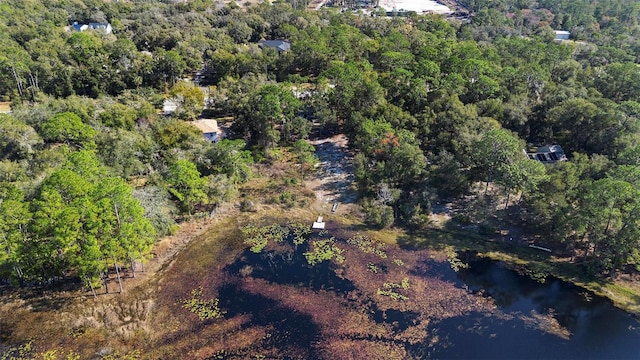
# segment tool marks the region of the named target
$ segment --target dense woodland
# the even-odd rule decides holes
[[[462,224],[474,224],[486,235],[507,224],[522,226],[565,252],[594,275],[610,275],[626,266],[640,263],[640,3],[625,0],[589,1],[468,0],[462,3],[473,13],[469,22],[451,21],[439,16],[382,17],[334,10],[307,11],[283,2],[242,7],[207,0],[106,2],[98,0],[0,0],[0,100],[11,101],[11,113],[0,115],[0,279],[23,286],[72,277],[96,288],[108,269],[134,268],[147,258],[157,238],[173,231],[177,218],[211,210],[219,203],[239,198],[238,187],[251,178],[254,164],[268,164],[284,150],[295,155],[292,161],[311,162],[313,149],[306,141],[315,123],[323,135],[346,133],[352,152],[361,205],[368,222],[376,226],[426,227],[432,203],[472,196],[474,205],[455,220]],[[206,105],[206,116],[233,119],[228,139],[210,144],[191,123]],[[570,160],[548,166],[525,157],[523,148],[560,143]],[[96,31],[73,32],[68,27],[75,22],[111,22],[113,34]],[[264,39],[287,39],[292,49],[282,53],[257,45]],[[179,105],[173,116],[160,115],[161,103],[169,97]],[[554,28],[571,31],[570,41],[554,42]],[[198,73],[199,87],[190,81]]]

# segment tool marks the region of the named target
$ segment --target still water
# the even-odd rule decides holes
[[[607,300],[595,296],[575,286],[554,278],[547,278],[543,284],[504,267],[499,263],[484,259],[476,259],[470,262],[470,267],[453,274],[442,268],[442,276],[474,292],[480,292],[494,299],[499,309],[499,314],[493,315],[474,313],[464,316],[445,320],[435,325],[433,329],[443,340],[443,346],[431,355],[436,358],[493,359],[640,359],[640,323],[627,313],[616,308]],[[553,325],[552,334],[531,323],[531,319],[542,318]]]
[[[428,261],[425,267],[416,268],[412,275],[442,279],[470,292],[492,299],[497,308],[489,312],[474,312],[428,324],[429,340],[405,345],[411,358],[460,359],[640,359],[640,322],[625,312],[614,307],[611,302],[551,276],[540,282],[505,267],[501,263],[479,258],[473,254],[461,254],[468,267],[455,273],[447,262]],[[252,326],[266,326],[271,328],[271,335],[261,343],[264,348],[278,349],[281,359],[324,359],[314,346],[325,341],[321,324],[316,324],[310,314],[285,305],[266,296],[245,291],[233,281],[219,289],[220,303],[230,319],[236,315],[251,314]],[[329,261],[311,267],[303,256],[309,245],[305,243],[294,250],[281,252],[270,250],[256,254],[247,250],[226,268],[226,272],[264,280],[269,284],[304,287],[316,291],[327,291],[345,297],[358,289],[352,281],[336,274],[337,266]],[[362,304],[376,323],[392,324],[393,331],[401,332],[416,324],[421,314],[412,311],[382,310],[373,301]]]

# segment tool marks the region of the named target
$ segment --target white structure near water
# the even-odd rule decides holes
[[[323,217],[321,216],[319,216],[317,220],[318,221],[313,222],[312,229],[324,229],[325,227],[325,222],[323,222]]]
[[[446,6],[435,1],[429,0],[380,0],[378,5],[388,12],[394,12],[392,11],[403,12],[414,11],[418,14],[434,13],[437,14],[449,14],[453,11]]]

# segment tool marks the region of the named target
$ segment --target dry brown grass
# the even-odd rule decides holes
[[[0,102],[0,113],[9,113],[11,110],[11,102]]]

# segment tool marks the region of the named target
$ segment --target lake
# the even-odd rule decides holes
[[[609,300],[601,298],[573,285],[554,278],[548,278],[543,284],[487,259],[476,259],[470,263],[470,268],[461,270],[454,275],[444,270],[444,276],[473,292],[480,292],[494,299],[500,310],[505,316],[489,316],[477,313],[444,320],[433,328],[446,340],[446,346],[438,349],[434,354],[436,358],[480,358],[503,359],[527,358],[598,359],[640,359],[640,323],[627,313],[614,307]],[[545,332],[528,323],[528,319],[545,314],[560,334]]]
[[[552,277],[535,280],[506,267],[502,263],[480,258],[471,253],[458,253],[457,258],[469,266],[455,271],[442,253],[385,246],[363,236],[341,233],[334,229],[335,239],[331,234],[315,235],[305,243],[293,245],[290,240],[271,242],[265,249],[255,253],[247,249],[225,267],[222,284],[218,289],[220,305],[226,312],[226,321],[241,323],[243,331],[262,335],[253,339],[251,347],[227,352],[239,358],[249,354],[286,359],[404,359],[408,358],[521,359],[640,359],[640,324],[634,317],[614,307],[611,302],[573,285]],[[322,251],[326,255],[335,244],[343,261],[332,260],[309,264],[306,257],[312,252]]]

